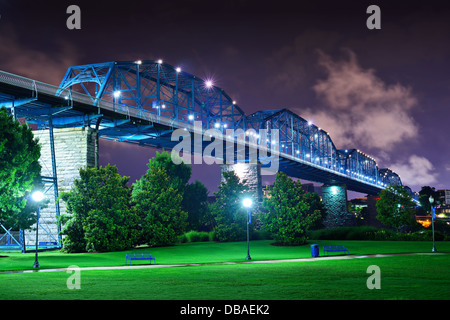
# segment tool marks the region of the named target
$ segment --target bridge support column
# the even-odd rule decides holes
[[[353,216],[348,212],[347,205],[347,190],[346,185],[323,185],[322,188],[322,202],[324,206],[327,213],[324,219],[323,223],[326,228],[332,228],[336,227],[353,225],[354,221]]]
[[[71,128],[53,129],[53,135],[58,191],[59,195],[63,192],[68,192],[72,188],[75,179],[79,178],[79,169],[86,167],[98,167],[98,131],[88,127],[75,127]],[[58,226],[56,216],[56,210],[52,183],[45,183],[45,199],[49,200],[46,208],[42,208],[40,213],[39,242],[55,242],[58,238]],[[39,161],[42,167],[40,175],[53,177],[51,146],[51,142],[49,130],[37,130],[33,133],[39,140],[41,147],[41,156]],[[32,229],[25,232],[26,246],[35,246],[35,225]],[[59,204],[60,210],[60,215],[66,213],[66,207],[64,202],[60,200]]]
[[[223,172],[229,171],[233,171],[237,177],[249,187],[254,196],[257,201],[262,201],[262,189],[261,168],[261,164],[239,163],[234,164],[221,164],[221,180],[224,181]]]

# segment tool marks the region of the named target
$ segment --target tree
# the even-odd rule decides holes
[[[131,195],[130,189],[127,185],[129,178],[120,176],[116,167],[109,165],[105,167],[80,169],[80,179],[74,180],[74,187],[68,192],[64,193],[60,196],[66,203],[69,214],[60,216],[64,227],[62,233],[67,236],[63,239],[63,250],[68,252],[101,251],[111,251],[124,250],[136,244],[138,233],[137,229],[138,219],[130,205]]]
[[[240,182],[238,177],[231,171],[227,172],[223,172],[224,181],[222,181],[215,194],[216,200],[210,207],[211,213],[215,220],[216,225],[215,232],[217,240],[222,241],[233,241],[244,240],[246,236],[247,213],[241,204],[244,198],[249,195],[249,188],[244,183],[246,182]]]
[[[31,128],[15,119],[9,114],[6,108],[0,108],[0,221],[10,220],[14,217],[19,218],[19,215],[28,203],[28,195],[41,180],[40,175],[41,167],[38,161],[40,157],[40,146],[38,143],[38,139],[34,138]],[[28,226],[35,222],[27,221],[23,226]]]
[[[205,221],[208,209],[207,203],[208,197],[208,191],[206,187],[198,180],[193,183],[186,185],[183,196],[182,206],[184,210],[188,213],[188,227],[192,230],[199,230],[205,227],[206,221]]]
[[[414,208],[415,204],[411,196],[402,185],[396,184],[390,184],[380,192],[378,202],[377,200],[376,206],[378,214],[376,218],[383,224],[387,226],[391,226],[395,228],[399,231],[400,227],[404,225],[411,225],[415,222],[412,217],[414,213]]]
[[[39,206],[41,209],[45,208],[50,201],[51,200],[47,198],[38,203],[32,200],[32,193],[37,190],[44,190],[44,186],[40,180],[40,175],[33,184],[33,190],[30,192],[27,191],[24,196],[19,198],[15,198],[14,201],[16,201],[16,206],[18,206],[22,201],[26,202],[25,206],[19,211],[15,210],[10,210],[6,211],[5,219],[1,221],[2,225],[7,229],[12,228],[12,230],[25,230],[29,229],[36,223],[37,219],[37,213]]]
[[[278,243],[285,245],[300,245],[306,243],[307,239],[307,231],[322,218],[321,206],[318,203],[318,198],[317,194],[309,193],[305,193],[301,187],[301,181],[294,181],[282,172],[278,172],[274,184],[268,188],[268,195],[263,201],[263,206],[267,211],[264,217],[264,228],[271,232]]]
[[[140,218],[141,230],[141,235],[140,242],[155,246],[172,245],[177,241],[177,237],[184,231],[186,225],[187,213],[181,209],[182,197],[174,187],[172,182],[164,167],[150,166],[145,175],[133,185],[132,200],[135,205],[135,209]]]
[[[419,192],[419,196],[420,208],[424,211],[428,213],[432,212],[431,211],[431,205],[429,201],[431,195],[436,203],[439,199],[439,194],[435,189],[434,187],[427,186],[423,186]]]
[[[149,160],[147,165],[149,169],[156,168],[163,168],[169,178],[171,186],[181,195],[183,199],[181,204],[183,211],[188,212],[188,227],[194,230],[196,230],[208,223],[204,221],[208,213],[208,207],[206,202],[208,197],[208,190],[199,180],[191,184],[187,184],[190,180],[192,168],[184,162],[182,158],[175,155],[170,155],[166,150],[161,153],[157,152],[155,157]],[[174,163],[172,158],[173,156],[178,158],[178,164]]]
[[[180,160],[180,164],[176,164],[172,161],[172,157],[166,150],[161,153],[157,152],[155,157],[149,160],[147,165],[149,169],[156,168],[163,168],[170,180],[170,182],[174,189],[178,190],[182,196],[186,185],[188,183],[191,176],[191,172],[192,170],[190,166],[181,161]]]

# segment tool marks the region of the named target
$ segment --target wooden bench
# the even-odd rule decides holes
[[[323,250],[325,254],[326,252],[328,256],[328,252],[347,252],[348,255],[349,253],[349,252],[347,248],[345,246],[341,245],[325,245],[327,246],[323,246]]]
[[[152,253],[126,253],[126,263],[124,264],[128,265],[127,264],[128,259],[130,262],[130,266],[132,260],[150,260],[150,264],[151,264],[151,260],[153,260],[155,265],[156,263],[155,257],[150,254]]]

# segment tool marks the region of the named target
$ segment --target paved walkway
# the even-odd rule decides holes
[[[327,260],[331,260],[354,259],[387,257],[403,255],[446,255],[450,253],[445,253],[435,252],[433,253],[407,253],[385,254],[359,255],[355,255],[323,256],[315,258],[281,259],[283,260],[267,260],[253,261],[233,262],[211,263],[189,264],[172,264],[164,265],[164,264],[148,265],[115,266],[97,267],[86,267],[70,266],[67,268],[43,269],[33,270],[35,269],[28,270],[16,271],[0,272],[0,274],[19,273],[49,272],[67,271],[70,267],[85,271],[94,270],[112,270],[135,269],[165,268],[176,267],[202,266],[203,265],[223,265],[246,264],[263,264],[272,263],[295,262],[310,262]]]

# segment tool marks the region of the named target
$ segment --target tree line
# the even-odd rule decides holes
[[[80,169],[80,178],[75,181],[72,190],[61,195],[61,199],[66,202],[67,213],[59,217],[63,230],[63,251],[72,252],[123,250],[138,245],[162,246],[175,244],[180,234],[188,230],[214,231],[216,241],[235,241],[244,240],[246,235],[247,211],[241,204],[244,198],[252,195],[246,184],[231,172],[224,172],[224,179],[218,187],[214,202],[208,204],[208,190],[199,180],[189,184],[191,176],[191,167],[183,163],[176,165],[168,152],[161,152],[148,161],[148,171],[137,181],[129,187],[129,177],[121,176],[115,166]],[[0,224],[13,230],[28,229],[36,222],[37,203],[28,200],[32,191],[43,188],[39,166],[40,147],[30,128],[13,118],[5,108],[0,108]],[[285,245],[297,245],[306,243],[308,230],[320,228],[325,212],[318,194],[304,192],[299,181],[294,181],[282,172],[278,172],[273,186],[268,187],[267,194],[261,203],[256,201],[252,211],[252,228],[261,226],[279,243]],[[390,185],[380,193],[380,198],[377,202],[378,220],[398,230],[405,225],[413,224],[413,213],[417,208],[425,213],[430,211],[429,195],[437,196],[434,188],[424,187],[420,193],[420,207],[412,201],[412,197],[403,186]]]
[[[137,245],[164,246],[175,244],[182,233],[189,230],[209,231],[214,230],[216,241],[244,241],[246,234],[247,213],[242,204],[244,198],[252,195],[245,183],[232,172],[224,172],[224,181],[219,185],[214,202],[208,203],[208,189],[200,182],[188,183],[191,176],[191,167],[183,163],[175,165],[168,152],[161,152],[148,161],[148,171],[132,185],[128,186],[129,177],[122,177],[115,166],[80,169],[80,178],[75,180],[73,188],[68,192],[62,194],[61,198],[67,204],[67,214],[61,215],[60,219],[63,237],[63,250],[67,252],[106,251],[124,250]],[[273,186],[269,187],[269,196],[252,208],[253,222],[262,222],[265,229],[273,234],[276,241],[282,244],[293,245],[306,243],[306,232],[322,218],[323,210],[318,194],[303,192],[300,182],[295,182],[283,173],[279,173]]]

